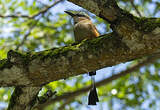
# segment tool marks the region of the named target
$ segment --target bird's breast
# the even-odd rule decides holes
[[[94,32],[91,26],[94,25],[89,22],[88,23],[86,22],[81,22],[83,21],[80,22],[76,24],[75,23],[74,30],[75,41],[79,41],[78,42],[83,40],[86,39],[92,39],[90,38],[94,37],[94,33],[92,32]]]

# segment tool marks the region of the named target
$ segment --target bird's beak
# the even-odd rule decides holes
[[[74,17],[76,15],[68,11],[63,11],[68,14],[72,17]]]

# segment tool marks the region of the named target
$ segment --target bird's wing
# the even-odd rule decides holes
[[[93,34],[93,37],[97,37],[100,36],[100,35],[95,25],[94,24],[90,24],[90,27]]]

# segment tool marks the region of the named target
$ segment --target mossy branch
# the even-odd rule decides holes
[[[0,82],[1,86],[40,86],[52,81],[69,78],[69,77],[78,75],[86,73],[90,71],[97,70],[106,67],[112,66],[121,63],[129,61],[159,52],[160,46],[159,48],[160,42],[160,31],[159,22],[153,19],[152,23],[154,26],[148,24],[143,21],[143,24],[147,24],[148,27],[148,28],[152,28],[147,33],[142,30],[136,29],[129,25],[125,24],[115,28],[120,31],[120,35],[114,32],[106,35],[101,36],[92,40],[85,40],[78,44],[57,48],[55,48],[39,52],[21,53],[14,51],[9,51],[8,55],[8,59],[3,59],[5,60],[0,61],[1,66],[0,67],[0,78],[1,76]]]

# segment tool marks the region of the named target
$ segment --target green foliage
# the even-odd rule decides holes
[[[57,47],[68,45],[74,42],[73,33],[73,29],[71,20],[69,16],[61,12],[60,13],[61,9],[56,8],[56,6],[46,12],[39,15],[33,18],[21,17],[12,17],[0,18],[0,59],[6,58],[7,52],[11,49],[20,51],[31,52],[45,50]],[[100,102],[97,107],[101,109],[108,104],[108,109],[115,109],[115,106],[118,104],[119,109],[129,109],[142,110],[146,109],[144,105],[151,109],[158,108],[160,93],[159,95],[160,89],[159,83],[160,81],[160,70],[159,72],[160,65],[160,61],[158,61],[152,65],[144,67],[134,73],[131,74],[114,81],[113,82],[102,87],[98,88],[98,93],[100,97]],[[0,14],[5,16],[10,15],[16,15],[20,16],[23,15],[27,15],[30,17],[36,14],[43,9],[48,5],[52,4],[55,0],[44,0],[47,2],[43,2],[43,0],[0,0]],[[87,75],[83,75],[58,81],[55,81],[45,85],[39,94],[39,96],[43,96],[48,90],[57,91],[57,96],[62,95],[67,92],[72,92],[91,84],[89,77]],[[147,17],[152,17],[159,16],[160,11],[160,2],[157,0],[135,0],[134,4],[135,8],[131,3],[131,0],[117,0],[119,6],[124,9],[130,12],[136,16],[139,16],[136,11],[135,7],[138,9],[142,16]],[[71,102],[64,106],[65,110],[82,110],[86,108],[88,94],[84,94],[75,98]],[[88,14],[91,16],[94,23],[98,28],[98,31],[102,34],[108,33],[112,31],[109,24],[102,19],[93,15]],[[9,88],[0,88],[0,101],[8,103],[12,93],[13,89]],[[45,110],[58,110],[67,100],[67,99],[52,104],[46,107]],[[111,75],[111,72],[105,71],[104,69],[103,73],[104,77]],[[62,2],[64,3],[59,4],[64,11],[63,7],[67,7],[66,2]],[[116,66],[115,69],[119,67],[126,68],[126,66]],[[138,63],[135,61],[127,65],[130,66],[134,63]],[[99,78],[103,74],[99,74],[95,77]],[[154,23],[149,22],[145,25],[150,25]],[[142,21],[136,21],[142,24],[143,22],[143,18]],[[70,7],[76,7],[70,4]],[[150,6],[155,7],[150,9]],[[18,45],[20,47],[17,49]],[[0,64],[3,65],[3,62]]]

